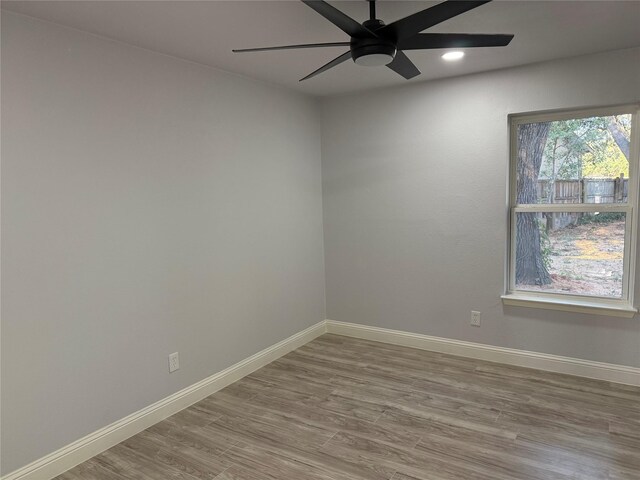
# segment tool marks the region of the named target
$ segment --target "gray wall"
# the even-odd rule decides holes
[[[2,473],[8,472],[216,372],[325,318],[320,153],[320,114],[314,100],[244,78],[9,13],[2,13]],[[169,376],[166,356],[179,350],[182,369]]]
[[[327,318],[437,336],[640,367],[640,318],[627,319],[502,306],[500,298],[504,288],[507,217],[506,200],[508,153],[507,114],[518,112],[640,101],[640,49],[633,49],[366,93],[327,99],[323,104],[322,145]],[[483,315],[481,329],[469,326],[470,310],[480,310]],[[453,195],[446,178],[455,178],[459,191]]]

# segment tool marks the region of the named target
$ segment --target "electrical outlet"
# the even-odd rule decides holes
[[[481,312],[477,311],[472,311],[471,314],[471,318],[470,325],[473,326],[480,327],[481,323]]]
[[[180,353],[176,352],[169,355],[169,373],[171,373],[179,369],[179,354]]]

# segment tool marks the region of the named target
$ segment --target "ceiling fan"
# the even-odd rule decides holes
[[[386,66],[406,79],[410,79],[420,74],[418,69],[405,54],[404,50],[482,47],[497,47],[509,45],[514,35],[500,34],[419,33],[426,29],[487,3],[492,0],[449,0],[411,15],[387,25],[381,20],[376,18],[376,7],[375,0],[368,0],[370,18],[361,24],[326,2],[321,0],[301,0],[307,5],[338,27],[351,37],[350,41],[241,49],[233,50],[234,53],[294,49],[349,46],[349,50],[303,78],[299,81],[311,78],[336,66],[351,58],[357,64],[367,66]]]

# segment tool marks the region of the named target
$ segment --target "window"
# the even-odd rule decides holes
[[[635,265],[639,154],[638,105],[551,113],[512,115],[510,119],[510,239],[507,293],[503,297],[505,304],[583,311],[613,315],[632,316],[636,311],[633,305],[633,284]]]

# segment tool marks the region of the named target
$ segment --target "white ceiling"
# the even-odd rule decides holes
[[[2,8],[51,21],[149,49],[295,89],[314,95],[327,95],[408,83],[385,67],[371,68],[358,66],[349,61],[306,82],[297,82],[304,76],[347,50],[343,47],[235,54],[230,51],[234,48],[339,41],[348,41],[347,35],[299,1],[2,1]],[[440,58],[441,50],[406,53],[423,73],[409,82],[417,82],[596,52],[640,46],[640,1],[494,1],[434,27],[428,32],[487,33],[512,33],[516,36],[508,47],[468,49],[466,58],[456,63],[446,63]],[[378,17],[388,23],[440,2],[384,0],[378,2]],[[367,1],[330,1],[359,22],[368,18]]]

